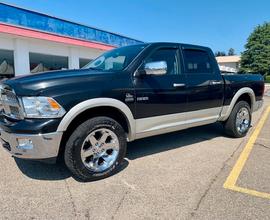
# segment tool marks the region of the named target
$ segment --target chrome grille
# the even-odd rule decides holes
[[[0,89],[0,109],[2,113],[3,114],[8,117],[15,119],[22,119],[22,115],[20,105],[18,100],[15,94],[9,87],[5,86],[1,86]]]

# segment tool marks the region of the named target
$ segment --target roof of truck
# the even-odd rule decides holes
[[[196,49],[196,48],[198,49],[211,50],[211,48],[205,46],[190,44],[183,43],[171,42],[150,42],[146,43],[140,43],[138,44],[144,45],[148,45],[163,46],[172,46],[179,45],[183,47],[184,48],[192,48]]]

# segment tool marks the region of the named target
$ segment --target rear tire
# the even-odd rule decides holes
[[[251,114],[251,110],[249,104],[245,101],[239,101],[234,107],[229,117],[225,123],[224,126],[226,134],[232,137],[239,138],[246,136],[246,135],[248,132],[250,127],[252,115]]]
[[[115,173],[119,167],[126,153],[126,136],[124,131],[120,124],[111,118],[105,117],[95,117],[84,122],[76,128],[69,138],[66,144],[64,155],[65,164],[74,175],[76,177],[84,181],[94,181],[108,177]]]

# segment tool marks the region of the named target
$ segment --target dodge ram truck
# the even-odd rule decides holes
[[[53,161],[62,156],[67,167],[76,177],[86,181],[96,180],[107,177],[116,172],[125,156],[127,142],[138,139],[217,122],[222,123],[227,134],[237,138],[245,136],[250,128],[252,113],[259,109],[263,104],[264,83],[263,78],[260,74],[234,74],[222,75],[212,51],[208,47],[175,43],[143,43],[114,49],[105,53],[79,70],[70,70],[47,72],[18,77],[2,82],[0,92],[1,107],[0,130],[0,139],[4,148],[15,157],[26,159]]]

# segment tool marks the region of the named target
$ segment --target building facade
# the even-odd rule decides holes
[[[235,56],[222,56],[216,57],[216,59],[218,63],[219,67],[222,72],[228,72],[235,73],[239,72],[240,64],[240,56],[233,55]]]
[[[116,47],[141,43],[140,41],[117,34],[58,18],[3,3],[0,3],[0,78],[8,77],[12,77],[16,75],[35,73],[45,71],[64,69],[77,69],[82,67],[87,63],[105,51],[110,50]]]

